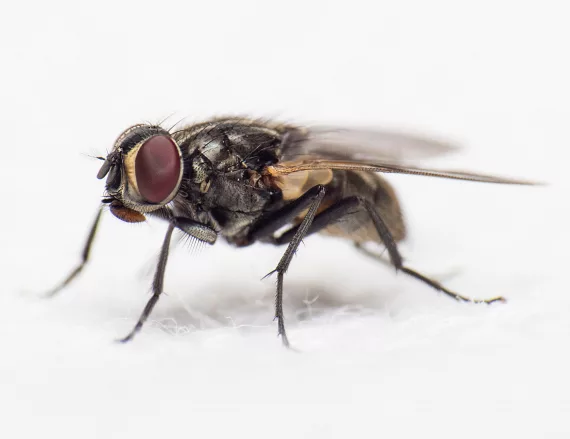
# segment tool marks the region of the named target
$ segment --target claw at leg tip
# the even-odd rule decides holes
[[[116,342],[119,343],[124,344],[132,340],[132,339],[134,335],[135,334],[131,333],[126,336],[126,337],[118,339],[116,339]]]

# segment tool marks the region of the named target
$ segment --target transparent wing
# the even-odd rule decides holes
[[[456,151],[460,149],[448,142],[428,137],[393,131],[383,131],[368,129],[341,128],[329,126],[310,127],[297,138],[286,144],[283,153],[282,160],[293,160],[303,156],[313,156],[323,158],[358,160],[363,160],[396,164],[417,162],[422,159],[438,156]]]
[[[332,170],[345,170],[405,174],[501,184],[538,185],[542,183],[519,179],[514,179],[465,171],[434,169],[418,166],[422,159],[439,156],[460,150],[450,143],[431,138],[396,132],[359,129],[327,127],[314,127],[291,134],[292,138],[285,142],[279,163],[266,168],[267,173],[275,177],[303,171]]]
[[[302,160],[283,162],[270,166],[266,167],[266,173],[273,177],[277,177],[299,172],[303,171],[332,170],[359,171],[386,173],[393,173],[414,175],[479,182],[502,184],[529,185],[541,185],[541,183],[518,179],[513,179],[496,176],[462,171],[433,169],[415,167],[385,163],[373,163],[362,161],[328,160],[306,158]]]

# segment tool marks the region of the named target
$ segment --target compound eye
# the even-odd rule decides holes
[[[172,193],[176,188],[180,179],[181,167],[181,161],[178,148],[169,136],[158,135],[149,139],[142,145],[137,154],[135,162],[135,172],[138,189],[140,194],[146,201],[156,204],[164,202]]]

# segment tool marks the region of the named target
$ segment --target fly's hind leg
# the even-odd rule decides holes
[[[342,218],[355,212],[364,209],[370,217],[381,240],[384,244],[389,255],[390,263],[399,271],[401,271],[458,301],[476,303],[486,303],[488,304],[499,301],[505,302],[504,297],[496,297],[488,299],[474,299],[463,296],[452,291],[444,287],[439,283],[416,271],[404,265],[403,260],[400,254],[396,243],[391,233],[374,205],[364,198],[355,196],[342,199],[315,217],[306,234],[307,235],[318,232]],[[291,241],[297,232],[298,227],[294,227],[275,239],[278,244],[284,244]]]
[[[420,280],[435,289],[458,301],[474,303],[491,303],[499,301],[505,303],[506,299],[502,297],[497,297],[489,299],[474,299],[460,295],[445,288],[439,282],[406,267],[402,267],[400,270],[413,277]],[[359,252],[387,266],[392,266],[391,263],[380,255],[368,249],[359,243],[354,243],[355,247]]]

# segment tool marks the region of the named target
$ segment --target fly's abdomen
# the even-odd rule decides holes
[[[396,241],[402,240],[406,234],[405,227],[399,202],[393,189],[386,180],[379,175],[360,171],[351,171],[324,169],[300,171],[274,177],[272,181],[274,186],[282,191],[283,201],[290,202],[300,197],[311,188],[317,185],[325,185],[327,192],[317,212],[320,214],[343,199],[354,196],[363,198],[370,202],[381,216]],[[375,227],[367,211],[363,207],[358,210],[349,214],[323,229],[320,233],[342,237],[360,243],[371,241],[381,242]],[[300,224],[306,214],[306,210],[296,218],[295,224]]]
[[[390,184],[379,175],[360,171],[334,171],[334,177],[327,187],[327,195],[324,200],[324,209],[343,199],[352,196],[358,196],[367,200],[375,207],[396,241],[400,241],[406,237],[406,230],[401,209],[395,193]],[[324,229],[321,233],[329,235],[342,237],[358,243],[363,243],[371,241],[381,243],[378,233],[367,211],[361,208]]]

